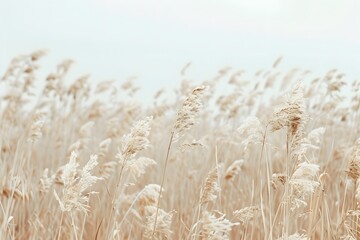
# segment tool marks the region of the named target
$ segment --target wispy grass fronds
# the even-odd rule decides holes
[[[261,144],[263,140],[263,136],[264,134],[261,123],[257,117],[247,117],[243,122],[237,130],[242,141],[241,142],[244,147],[245,152],[247,150],[250,144]]]
[[[172,219],[175,212],[176,211],[167,212],[162,209],[157,209],[157,207],[155,206],[146,206],[145,209],[146,218],[145,237],[148,239],[157,239],[155,240],[171,239],[172,232],[171,229]],[[155,218],[157,218],[156,225],[155,224]],[[155,227],[155,232],[154,230]]]
[[[239,210],[234,211],[233,213],[234,217],[238,220],[243,224],[247,224],[249,221],[253,219],[260,210],[261,209],[257,206],[253,206],[249,207],[246,207]]]
[[[62,181],[64,185],[62,190],[62,194],[59,198],[58,192],[54,191],[55,197],[59,203],[61,211],[66,212],[70,212],[74,210],[78,211],[87,212],[89,207],[88,203],[89,201],[89,195],[95,193],[93,192],[85,193],[85,191],[93,185],[97,181],[101,179],[101,178],[91,175],[91,172],[94,168],[98,164],[96,155],[92,155],[87,163],[79,173],[77,168],[79,165],[76,161],[77,155],[74,151],[70,158],[69,163],[65,167],[61,176]]]
[[[146,206],[157,206],[158,204],[158,198],[160,191],[160,186],[156,184],[147,184],[142,191],[141,196],[140,196],[138,201],[141,208],[144,210]],[[162,197],[161,195],[160,197]]]
[[[220,216],[218,217],[214,214],[211,213],[207,211],[204,211],[202,215],[201,222],[201,229],[199,235],[200,237],[204,239],[215,240],[223,240],[230,239],[230,233],[232,229],[232,227],[238,225],[238,223],[233,223],[229,221],[229,220],[225,218],[225,215],[220,213]]]
[[[308,239],[306,235],[302,234],[301,235],[297,233],[293,234],[287,237],[281,237],[276,240],[306,240]]]
[[[103,157],[108,153],[110,145],[111,145],[112,141],[112,139],[111,138],[107,138],[105,139],[99,143],[99,147],[98,156]]]
[[[137,181],[145,172],[147,167],[152,165],[156,165],[157,163],[152,159],[144,157],[139,157],[141,158],[133,159],[129,160],[127,165],[124,170],[128,172],[131,179],[130,181],[133,183]]]
[[[40,184],[39,182],[40,193],[44,194],[48,193],[48,192],[50,188],[53,184],[55,180],[55,175],[53,175],[49,176],[49,170],[50,169],[46,168],[43,173],[42,177],[40,179]]]
[[[193,240],[208,239],[308,239],[359,239],[360,225],[360,129],[359,98],[360,80],[353,83],[336,68],[321,76],[299,68],[286,71],[278,67],[279,59],[272,66],[253,72],[225,67],[194,89],[193,80],[184,69],[182,85],[175,91],[175,98],[167,98],[171,93],[164,89],[155,94],[154,99],[143,105],[133,78],[123,83],[113,80],[98,83],[91,82],[88,75],[81,75],[72,82],[68,79],[73,60],[65,60],[40,82],[42,76],[39,63],[45,52],[40,51],[19,56],[13,60],[0,82],[0,239],[58,240],[71,239],[189,239]],[[283,100],[278,98],[280,93],[293,86]],[[345,83],[351,87],[351,91],[345,92]]]
[[[302,206],[306,206],[307,204],[305,200],[311,195],[320,184],[319,181],[314,180],[314,176],[315,177],[319,170],[319,166],[315,164],[311,164],[306,162],[303,162],[298,165],[289,182],[291,189],[291,193],[290,197],[291,199],[292,205],[291,209],[293,210]]]

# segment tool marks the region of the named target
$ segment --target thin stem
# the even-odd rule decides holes
[[[143,190],[139,192],[136,196],[134,200],[124,215],[118,226],[120,228],[122,224],[126,218],[127,216],[130,212],[132,208],[135,204],[138,199],[144,191],[144,188]]]
[[[215,161],[216,165],[217,177],[218,175],[217,180],[217,182],[219,186],[221,186],[220,181],[220,177],[218,173],[219,173],[218,164],[218,151],[217,144],[216,142],[215,149]],[[221,189],[220,187],[219,194],[219,198],[220,210],[221,208],[223,212],[224,211],[222,207],[222,200],[221,193]]]
[[[60,224],[59,229],[58,236],[57,240],[59,240],[61,235],[61,231],[63,219],[63,212],[61,213]]]
[[[122,178],[122,174],[128,159],[127,157],[126,157],[123,162],[121,168],[119,176],[117,182],[116,189],[113,196],[112,201],[113,204],[115,199],[115,198],[119,190],[120,183]]]
[[[115,213],[115,204],[114,202],[117,195],[118,195],[120,183],[122,179],[122,174],[128,159],[128,157],[125,157],[125,159],[123,161],[119,175],[117,181],[117,183],[115,191],[113,195],[111,203],[112,203],[111,214],[112,218]],[[110,227],[111,225],[113,229],[116,221],[114,218],[113,224],[109,224]],[[108,231],[108,233],[112,232],[113,231]]]
[[[160,198],[161,196],[164,183],[165,176],[168,160],[171,147],[173,138],[174,136],[174,131],[172,131],[168,147],[166,156],[165,165],[163,170],[161,184],[159,192],[156,212],[155,218],[153,231],[152,235],[152,239],[154,239],[155,232],[156,228],[158,213],[160,206]]]
[[[85,228],[87,215],[85,211],[85,214],[82,226],[81,234],[80,235],[80,239],[83,239],[84,230]]]
[[[71,213],[72,225],[74,232],[75,236],[75,240],[78,240],[76,228],[74,218],[72,212]]]
[[[270,198],[271,200],[270,182],[269,163],[267,159],[268,158],[264,158],[266,159],[267,180],[267,185],[269,205],[270,210],[269,213],[269,225],[271,229],[272,223],[272,218],[271,214],[272,210],[271,203]],[[265,128],[265,131],[263,137],[261,149],[259,162],[261,163],[263,156],[265,144],[266,138],[267,129],[269,124],[267,124]],[[265,235],[265,239],[267,239],[268,238],[266,232],[266,224],[264,220],[263,220]],[[270,231],[270,240],[272,239],[272,234]],[[261,185],[260,194],[261,195],[262,193],[262,187]],[[260,166],[260,170],[261,172],[261,168]],[[262,205],[262,200],[261,202]],[[262,195],[261,198],[262,199]]]
[[[289,157],[289,132],[288,130],[286,137],[286,173],[287,179],[285,185],[285,200],[284,204],[285,204],[284,208],[283,223],[283,236],[286,240],[288,238],[289,222],[288,223],[289,217],[289,181],[290,177]]]
[[[200,203],[200,198],[199,201],[198,209],[197,213],[196,220],[192,227],[189,231],[187,238],[188,239],[196,239],[197,234],[197,230],[198,224],[200,220],[201,211],[202,205]],[[192,232],[194,232],[193,236],[192,233]]]

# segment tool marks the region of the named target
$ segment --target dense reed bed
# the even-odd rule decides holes
[[[360,239],[360,126],[360,82],[347,79],[345,75],[334,68],[318,78],[308,71],[299,69],[279,70],[280,59],[271,67],[252,73],[229,68],[222,69],[212,79],[194,84],[187,75],[187,67],[180,73],[182,80],[180,87],[172,92],[158,91],[150,105],[139,102],[138,87],[132,82],[107,81],[95,84],[86,75],[74,80],[66,78],[73,61],[64,60],[44,79],[37,78],[41,61],[46,61],[45,52],[38,51],[31,54],[15,57],[0,81],[3,92],[1,99],[0,132],[0,239],[267,239]],[[219,91],[220,85],[228,90]]]

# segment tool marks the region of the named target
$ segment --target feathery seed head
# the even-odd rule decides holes
[[[150,145],[150,140],[149,142],[148,137],[150,133],[150,125],[152,118],[153,117],[148,117],[143,120],[141,120],[135,123],[129,134],[125,135],[122,139],[122,143],[121,150],[120,148],[116,157],[120,162],[125,161],[133,157],[139,152],[145,149]]]
[[[54,182],[55,178],[55,175],[50,176],[50,177],[48,176],[49,170],[50,169],[46,168],[43,173],[43,175],[40,179],[40,193],[44,194],[48,193],[49,189]]]
[[[230,165],[226,171],[225,175],[225,179],[228,180],[232,179],[237,175],[239,174],[244,163],[244,160],[242,159],[240,160],[236,160]]]
[[[359,138],[356,143],[353,150],[350,160],[349,166],[347,172],[348,176],[353,179],[354,183],[355,181],[356,183],[360,176],[360,138]]]
[[[36,61],[38,60],[47,54],[47,50],[41,49],[39,50],[38,50],[30,54],[30,57],[32,61]]]
[[[260,210],[260,208],[256,206],[249,206],[251,207],[246,207],[239,210],[234,211],[233,214],[242,224],[245,224],[251,220]]]
[[[217,168],[215,168],[209,172],[207,176],[204,184],[201,190],[201,194],[200,203],[202,205],[206,203],[215,201],[217,197],[218,192],[220,191],[220,187],[218,183],[218,179],[219,177]]]
[[[301,130],[306,121],[308,117],[305,113],[305,100],[303,94],[303,88],[298,84],[294,89],[291,94],[285,99],[285,103],[281,106],[277,107],[274,112],[274,118],[270,122],[273,131],[279,130],[287,126],[289,132],[292,136],[296,136],[299,130]]]
[[[201,86],[194,88],[191,94],[186,98],[181,108],[178,112],[177,114],[177,118],[175,122],[173,131],[177,133],[179,135],[183,134],[186,130],[190,129],[195,123],[196,118],[199,111],[202,106],[202,104],[201,100],[205,92],[206,88],[205,86]]]
[[[276,189],[277,189],[278,185],[283,185],[285,184],[287,180],[287,175],[285,174],[279,173],[275,173],[272,175],[272,179],[271,183],[273,188]]]

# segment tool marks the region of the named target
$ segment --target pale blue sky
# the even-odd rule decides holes
[[[49,55],[41,64],[48,74],[62,59],[70,57],[76,61],[72,73],[74,77],[86,73],[90,73],[94,81],[113,79],[122,81],[131,76],[138,76],[137,83],[144,88],[144,95],[146,99],[156,90],[162,87],[172,87],[178,85],[180,78],[180,70],[188,61],[193,62],[189,74],[200,81],[212,77],[220,67],[226,66],[253,71],[270,66],[277,57],[283,56],[282,68],[298,67],[312,70],[320,74],[335,67],[346,73],[350,78],[360,78],[360,0],[209,0],[205,1],[195,0],[133,0],[129,1],[111,0],[0,0],[0,69],[1,75],[12,57],[21,53],[28,53],[40,48],[50,49]]]

